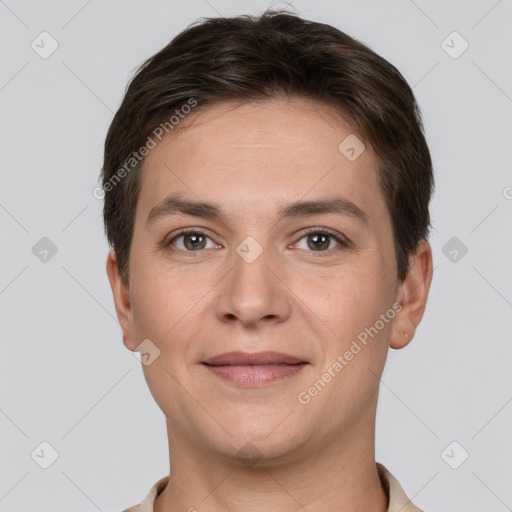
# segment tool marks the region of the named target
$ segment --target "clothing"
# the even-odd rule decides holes
[[[423,512],[411,502],[394,476],[381,464],[377,462],[377,470],[382,483],[388,496],[389,504],[387,512]],[[161,479],[152,487],[150,491],[141,503],[122,512],[153,512],[153,505],[156,498],[165,488],[170,477],[166,476]]]

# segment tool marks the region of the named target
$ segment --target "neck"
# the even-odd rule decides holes
[[[172,462],[168,485],[155,501],[154,512],[167,512],[175,510],[210,512],[221,510],[228,512],[254,512],[264,510],[275,512],[289,512],[297,510],[321,510],[325,512],[354,512],[364,510],[375,512],[386,512],[388,508],[388,497],[377,472],[374,450],[374,427],[358,431],[356,435],[339,435],[331,442],[323,442],[323,447],[316,446],[285,461],[262,459],[250,466],[215,453],[204,453],[168,426],[168,431],[171,449],[170,458]]]

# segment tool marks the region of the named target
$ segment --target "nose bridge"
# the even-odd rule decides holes
[[[220,299],[217,303],[217,313],[223,320],[237,318],[242,324],[254,324],[261,320],[266,319],[282,320],[289,312],[289,298],[286,292],[286,288],[277,276],[279,275],[280,259],[268,244],[265,234],[260,230],[258,234],[252,236],[248,236],[233,249],[230,260],[231,271],[226,275]]]

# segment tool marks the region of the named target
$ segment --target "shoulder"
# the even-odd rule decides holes
[[[389,497],[389,501],[388,512],[423,512],[422,510],[415,506],[406,494],[397,479],[388,471],[386,467],[379,463],[377,463],[377,469],[384,487]]]
[[[129,508],[124,510],[123,512],[153,512],[153,505],[156,498],[165,488],[167,485],[169,480],[169,476],[161,478],[158,482],[156,482],[153,486],[142,502]]]

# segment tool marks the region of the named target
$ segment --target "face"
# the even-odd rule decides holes
[[[290,457],[361,434],[361,429],[371,430],[381,374],[390,344],[398,349],[409,341],[422,314],[428,289],[429,255],[427,243],[408,281],[398,282],[390,216],[377,180],[378,160],[370,145],[358,156],[341,152],[338,145],[353,133],[349,125],[317,103],[297,98],[237,106],[227,102],[190,115],[182,122],[185,129],[171,134],[146,156],[130,255],[130,287],[120,281],[113,252],[106,263],[126,346],[133,351],[146,338],[161,352],[151,364],[142,366],[151,392],[167,419],[170,436],[209,452],[234,457],[250,447],[263,458]],[[416,290],[408,298],[407,285]]]

